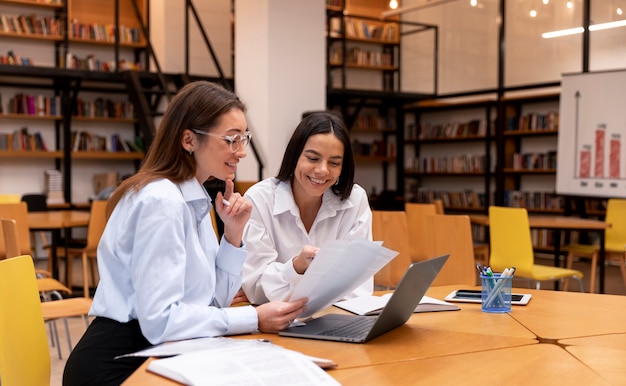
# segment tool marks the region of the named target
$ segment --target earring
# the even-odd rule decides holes
[[[339,183],[339,179],[338,177],[334,185],[337,186]]]
[[[193,154],[193,149],[189,149],[191,150],[188,150],[188,153],[191,157]]]

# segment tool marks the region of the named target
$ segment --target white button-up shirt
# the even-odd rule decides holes
[[[322,204],[309,232],[304,227],[289,182],[282,182],[272,177],[258,183],[248,189],[244,195],[253,203],[252,215],[244,231],[244,240],[249,254],[243,268],[244,275],[243,288],[249,300],[256,305],[269,301],[282,301],[286,299],[301,277],[293,268],[292,259],[300,253],[304,245],[320,246],[332,240],[372,239],[372,217],[367,195],[363,188],[355,184],[349,198],[343,201],[329,189],[322,196]],[[369,278],[347,297],[370,295],[373,291],[373,278]]]
[[[108,221],[98,247],[97,256],[100,279],[89,315],[105,317],[121,322],[138,319],[144,337],[154,345],[166,341],[254,332],[258,325],[257,313],[251,306],[227,308],[241,285],[242,265],[246,256],[245,247],[237,248],[223,239],[219,244],[209,214],[212,202],[203,186],[194,178],[178,185],[166,179],[153,181],[137,192],[127,194],[120,200]]]

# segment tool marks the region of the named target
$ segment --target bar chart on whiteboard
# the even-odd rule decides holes
[[[609,197],[626,197],[626,147],[624,143],[626,136],[626,71],[607,71],[581,74],[564,75],[561,84],[559,134],[557,160],[557,193],[567,195]]]

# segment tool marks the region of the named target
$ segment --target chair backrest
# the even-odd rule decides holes
[[[524,208],[518,208],[489,206],[489,215],[490,253],[490,265],[494,272],[501,272],[504,268],[516,267],[515,275],[520,277],[533,278],[534,255],[527,210]]]
[[[40,212],[48,210],[47,203],[47,198],[45,194],[36,194],[25,194],[21,196],[21,201],[26,202],[28,211],[31,212]]]
[[[398,283],[411,263],[408,241],[409,237],[405,212],[403,211],[388,211],[372,210],[372,233],[374,241],[383,241],[383,246],[400,253],[377,273],[374,278],[375,285],[391,288],[395,288]]]
[[[11,258],[20,255],[19,250],[19,239],[17,233],[17,228],[15,219],[9,219],[3,218],[1,219],[3,238],[5,245],[5,252],[6,258]]]
[[[450,285],[455,284],[472,286],[477,284],[477,272],[475,267],[474,252],[470,218],[466,215],[438,215],[427,216],[427,226],[426,231],[429,240],[425,248],[428,254],[431,258],[445,254],[450,254],[450,256],[433,282],[432,286]]]
[[[94,200],[91,204],[90,214],[87,235],[87,244],[85,249],[90,252],[95,252],[104,230],[107,222],[106,212],[107,200]]]
[[[26,254],[30,254],[31,252],[30,236],[28,222],[28,212],[26,202],[18,202],[12,203],[0,203],[0,218],[12,219],[16,220],[17,234],[19,237],[19,255]],[[3,237],[0,237],[0,255],[6,256],[6,251]]]
[[[259,181],[241,181],[235,180],[234,182],[234,186],[235,192],[239,192],[242,196],[246,192],[248,188],[257,183]]]
[[[620,251],[626,249],[626,199],[620,199],[612,198],[608,200],[605,221],[611,225],[611,227],[605,230],[605,249],[608,250]]]
[[[18,194],[0,194],[0,203],[16,203],[20,202],[20,195]]]
[[[423,261],[432,258],[424,248],[424,246],[429,240],[425,233],[425,229],[427,225],[427,216],[436,214],[436,205],[429,203],[405,203],[405,209],[409,235],[409,252],[412,261]]]
[[[436,199],[432,201],[435,206],[436,210],[436,214],[445,214],[444,208],[443,201],[442,199]]]
[[[27,254],[0,261],[0,377],[3,386],[30,385],[37,386],[50,385],[50,375],[51,371],[50,356],[34,267],[32,258]]]

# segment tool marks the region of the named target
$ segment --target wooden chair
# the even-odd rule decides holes
[[[5,245],[5,238],[0,236],[0,256],[5,257],[12,257],[31,253],[31,247],[29,234],[27,204],[23,202],[0,204],[0,218],[15,220],[14,227],[15,239],[12,234],[9,238],[11,246]],[[41,269],[36,269],[37,274],[41,279],[48,278],[48,280],[41,280],[40,285],[43,291],[53,291],[55,290],[63,292],[71,293],[70,289],[52,277],[51,273],[47,270]],[[17,245],[14,245],[15,240],[17,240]],[[11,250],[7,250],[10,246]],[[7,226],[14,226],[10,224]]]
[[[44,212],[48,210],[47,203],[47,198],[45,194],[29,193],[31,194],[25,194],[21,196],[21,200],[27,204],[27,208],[28,212]],[[46,247],[49,243],[46,236],[46,232],[41,231],[35,232],[30,231],[31,245],[31,255],[36,258],[37,256],[37,240],[36,235],[38,235],[41,242],[42,247]],[[50,271],[51,267],[49,265],[48,270]]]
[[[234,188],[235,192],[238,192],[242,195],[244,195],[248,188],[257,183],[259,181],[241,181],[235,180],[234,183]]]
[[[87,236],[86,245],[81,247],[68,247],[66,253],[66,274],[68,286],[72,286],[73,282],[73,262],[74,258],[78,257],[82,258],[83,265],[89,264],[92,282],[94,288],[98,281],[96,265],[97,248],[101,237],[107,222],[106,212],[107,200],[98,200],[91,203],[89,222],[87,232]],[[83,270],[83,290],[89,290],[89,278],[86,274],[86,268],[84,265]]]
[[[395,288],[404,274],[411,262],[409,243],[409,237],[405,211],[386,211],[372,210],[372,232],[374,241],[382,241],[384,247],[400,252],[397,256],[377,273],[374,277],[374,282],[375,286],[384,287],[388,289]]]
[[[626,199],[620,199],[612,198],[608,200],[605,221],[612,225],[605,230],[605,251],[606,261],[610,260],[617,261],[620,265],[620,269],[625,287],[626,285]],[[569,253],[566,259],[567,268],[571,269],[574,257],[586,257],[591,258],[590,279],[590,292],[596,292],[596,286],[597,264],[599,256],[599,245],[570,244],[561,248]],[[568,286],[568,282],[566,279],[563,289],[567,290]]]
[[[490,253],[490,266],[494,272],[502,272],[505,268],[516,267],[515,276],[535,281],[537,289],[540,289],[541,281],[560,280],[567,278],[573,278],[578,280],[581,292],[585,291],[582,279],[584,275],[580,271],[564,268],[534,264],[534,253],[527,211],[525,208],[518,208],[490,206],[489,211]]]
[[[38,292],[33,261],[30,255],[24,255],[0,261],[0,377],[3,386],[25,385],[38,386],[50,386],[51,365],[50,354],[46,337],[44,318]]]
[[[477,284],[477,272],[475,267],[474,252],[470,218],[465,215],[438,215],[427,215],[427,224],[425,231],[427,237],[429,241],[423,247],[426,254],[431,258],[446,254],[451,254],[442,269],[433,282],[431,286],[438,286],[455,284],[462,285],[473,286]]]
[[[424,248],[424,247],[429,241],[425,231],[427,224],[427,216],[433,215],[437,214],[435,204],[425,203],[406,203],[405,205],[405,210],[409,236],[408,241],[411,260],[414,262],[426,260],[433,257],[428,255]]]

